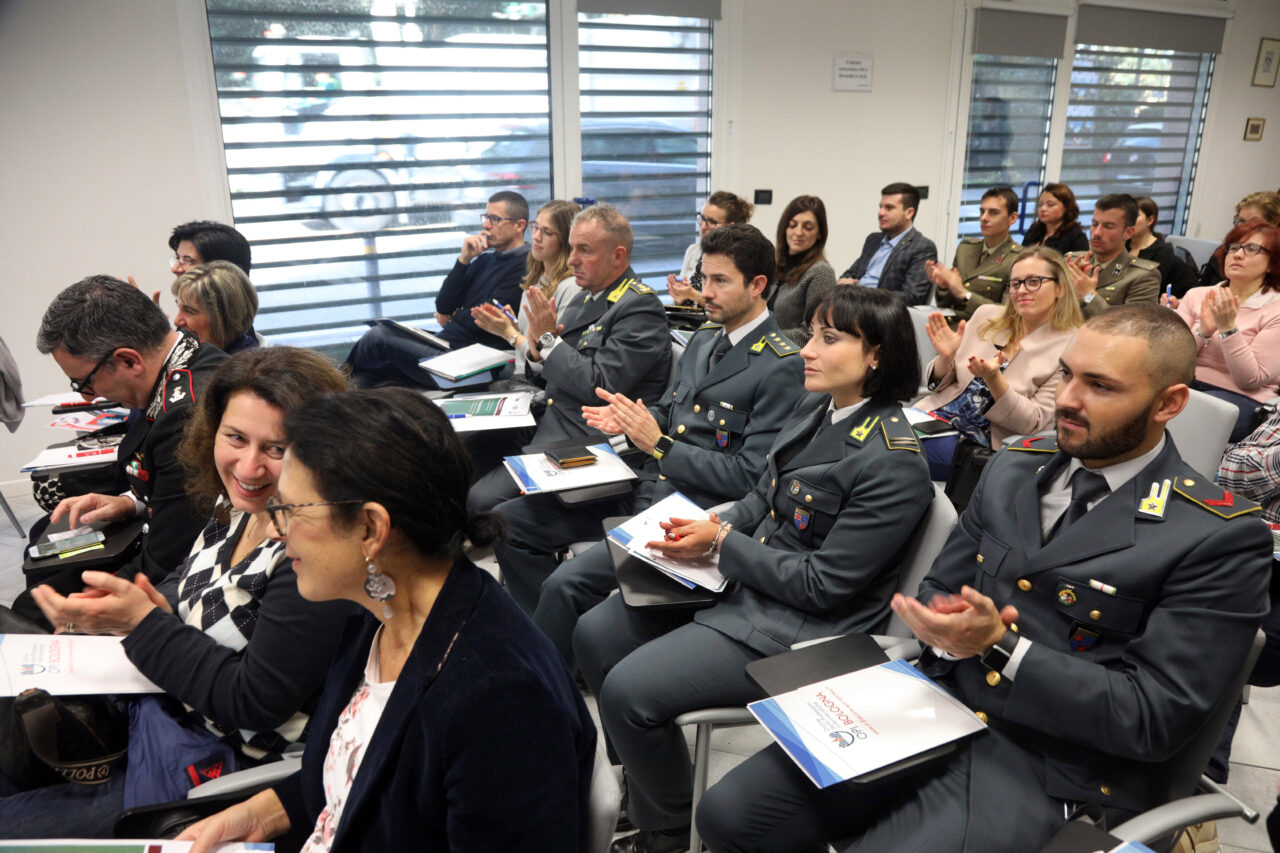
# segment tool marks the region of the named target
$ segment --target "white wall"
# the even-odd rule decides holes
[[[0,216],[0,332],[20,364],[28,397],[67,387],[52,360],[35,352],[34,336],[47,301],[60,289],[90,273],[134,274],[144,286],[163,287],[168,283],[166,236],[174,224],[196,218],[227,219],[228,207],[207,53],[191,49],[202,0],[0,0],[0,118],[0,187],[5,188]],[[832,232],[827,251],[838,273],[852,261],[865,235],[874,229],[879,187],[902,179],[932,187],[917,223],[949,256],[951,239],[944,233],[954,121],[949,114],[960,91],[957,12],[965,0],[791,0],[725,0],[727,20],[717,38],[732,55],[717,64],[715,184],[742,193],[771,188],[776,202],[758,211],[755,222],[771,235],[782,206],[797,193],[819,193],[827,203]],[[1236,0],[1236,13],[1213,84],[1210,119],[1193,202],[1189,233],[1208,236],[1225,228],[1235,201],[1250,190],[1280,186],[1280,90],[1249,87],[1259,36],[1280,37],[1280,4],[1273,0]],[[16,467],[59,435],[45,426],[46,410],[35,410],[13,437],[0,431],[0,481],[25,490]],[[831,91],[831,56],[852,51],[874,54],[874,91],[867,95]],[[1269,119],[1263,143],[1242,142],[1244,119],[1252,115]]]
[[[1216,62],[1205,131],[1187,231],[1189,236],[1218,240],[1229,230],[1235,202],[1253,191],[1280,189],[1280,85],[1274,88],[1252,87],[1251,82],[1260,39],[1264,37],[1280,39],[1280,3],[1275,0],[1236,0],[1236,15],[1229,24],[1223,53]],[[1245,124],[1248,117],[1266,118],[1263,141],[1243,142]]]

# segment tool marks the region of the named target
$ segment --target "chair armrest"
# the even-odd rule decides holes
[[[901,659],[914,660],[921,654],[921,647],[919,641],[914,638],[906,638],[884,635],[871,635],[886,654],[890,661]],[[791,649],[796,650],[819,644],[837,638],[835,637],[824,637],[799,642],[792,645]]]
[[[755,722],[755,717],[744,707],[714,707],[686,712],[677,716],[674,722],[680,726],[709,724],[718,725],[741,724]]]
[[[301,757],[287,757],[280,760],[224,775],[217,779],[207,782],[188,791],[187,799],[194,799],[222,794],[257,786],[267,786],[291,775],[301,768]]]
[[[1192,824],[1232,817],[1242,817],[1249,821],[1248,815],[1242,811],[1240,801],[1226,794],[1212,793],[1187,797],[1159,806],[1109,830],[1110,834],[1123,841],[1135,841],[1146,843],[1170,835],[1176,831]],[[1253,815],[1252,823],[1257,820],[1259,814],[1245,806]]]

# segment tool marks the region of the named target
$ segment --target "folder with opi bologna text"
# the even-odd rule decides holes
[[[928,751],[985,730],[986,725],[960,701],[905,661],[896,660],[818,682],[747,705],[748,709],[815,785],[822,789],[846,781],[870,781],[885,774],[880,772]]]
[[[503,465],[519,487],[521,494],[531,494],[563,491],[636,479],[636,474],[618,455],[607,442],[588,446],[588,450],[597,457],[597,463],[573,468],[560,468],[543,452],[504,457]]]
[[[728,581],[718,570],[719,554],[703,554],[690,559],[674,559],[646,547],[646,543],[663,540],[667,533],[659,525],[673,518],[695,521],[708,520],[709,513],[678,492],[661,500],[619,526],[607,531],[607,537],[622,546],[629,553],[690,589],[700,587],[718,593],[723,591]]]

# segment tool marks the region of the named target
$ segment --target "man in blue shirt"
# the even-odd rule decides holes
[[[502,190],[491,197],[482,216],[482,232],[466,237],[455,265],[446,277],[436,298],[436,319],[442,329],[436,334],[456,350],[477,343],[501,349],[511,348],[503,339],[481,329],[472,318],[471,308],[496,299],[500,305],[518,305],[521,297],[520,283],[525,275],[529,248],[524,239],[528,216],[528,203],[522,195]],[[377,324],[358,341],[346,358],[354,382],[361,387],[390,384],[435,388],[432,376],[418,365],[422,359],[441,354],[441,350],[393,326]]]
[[[925,268],[926,261],[937,261],[936,245],[913,227],[920,200],[919,192],[913,185],[896,181],[883,188],[878,214],[879,231],[868,236],[860,256],[838,280],[838,284],[856,284],[899,292],[909,305],[927,304],[931,284]]]

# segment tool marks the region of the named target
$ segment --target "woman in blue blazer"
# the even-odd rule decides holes
[[[272,518],[298,576],[299,590],[307,599],[354,599],[368,611],[349,624],[339,656],[313,719],[301,770],[284,782],[190,828],[181,838],[196,840],[195,852],[225,840],[266,840],[297,829],[309,833],[303,851],[577,851],[582,839],[595,749],[595,728],[561,657],[491,577],[462,556],[462,542],[487,543],[497,530],[487,513],[468,521],[464,504],[470,472],[465,452],[442,412],[415,392],[387,388],[320,397],[287,421],[289,443]]]

